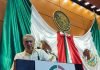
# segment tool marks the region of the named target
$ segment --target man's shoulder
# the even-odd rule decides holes
[[[24,53],[25,52],[19,52],[21,53],[17,53],[15,56],[14,60],[22,58],[22,57]]]
[[[19,56],[24,54],[24,52],[19,52],[21,53],[17,53],[16,56]]]

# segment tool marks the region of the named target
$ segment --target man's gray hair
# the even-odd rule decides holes
[[[27,34],[23,36],[23,40],[28,37],[32,37],[34,41],[35,41],[34,37],[30,34]]]

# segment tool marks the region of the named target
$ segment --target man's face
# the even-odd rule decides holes
[[[35,43],[34,39],[30,36],[28,37],[26,37],[23,42],[25,49],[29,50],[33,50],[34,48],[34,43]]]

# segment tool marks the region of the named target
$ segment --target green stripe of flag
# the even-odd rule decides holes
[[[1,39],[2,37],[0,44],[0,70],[10,70],[10,68],[12,64],[13,59],[16,53],[21,52],[23,49],[24,48],[22,44],[22,39],[23,35],[24,35],[31,32],[30,30],[30,26],[31,20],[30,22],[31,16],[31,5],[29,1],[30,0],[8,0],[7,3],[7,5],[4,19],[3,26],[2,35]]]
[[[100,40],[100,29],[98,29],[98,23],[96,17],[95,17],[91,31],[93,39],[93,41],[96,47],[97,51],[100,57],[100,42],[99,44]]]

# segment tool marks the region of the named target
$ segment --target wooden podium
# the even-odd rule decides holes
[[[70,64],[66,63],[61,63],[55,62],[43,61],[39,61],[25,60],[17,59],[16,62],[16,70],[82,70],[82,65],[80,64],[72,64],[68,63]]]

